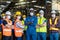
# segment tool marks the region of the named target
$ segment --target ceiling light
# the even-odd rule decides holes
[[[6,1],[6,3],[11,3],[11,1]]]
[[[46,3],[51,3],[51,1],[46,1]]]
[[[33,1],[31,2],[35,2],[37,1]]]

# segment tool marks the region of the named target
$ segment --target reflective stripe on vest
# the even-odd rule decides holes
[[[8,32],[12,30],[8,29],[4,29],[3,31],[4,31]]]
[[[56,18],[54,22],[54,25],[58,24],[57,23],[58,18]],[[52,24],[52,19],[49,20],[50,24],[51,26]]]

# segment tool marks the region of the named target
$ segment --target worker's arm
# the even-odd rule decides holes
[[[37,24],[41,27],[43,27],[47,26],[47,20],[44,20],[43,24]]]
[[[26,25],[28,25],[32,23],[30,22],[29,21],[29,17],[27,17],[24,23]]]
[[[37,22],[37,18],[36,16],[33,22],[31,22],[31,25],[36,26],[38,21]]]
[[[4,19],[3,24],[4,26],[8,28],[11,28],[12,26],[12,21],[11,23],[7,23],[6,19],[5,21]]]

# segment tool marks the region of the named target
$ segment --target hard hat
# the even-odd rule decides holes
[[[42,12],[44,15],[44,11],[42,10],[39,11],[40,15]]]
[[[4,12],[3,14],[2,12],[1,16],[5,16]]]
[[[16,16],[16,14],[14,14],[14,19]]]
[[[32,8],[30,8],[30,10],[35,10]]]
[[[22,12],[18,11],[14,14],[19,15],[21,15],[21,13]]]
[[[38,14],[37,12],[36,16],[40,16],[39,12]]]
[[[50,12],[53,14],[56,14],[56,11],[54,10]]]
[[[6,14],[7,15],[11,15],[11,12],[10,11],[6,11],[5,15]]]
[[[26,18],[26,15],[23,15],[23,18]]]

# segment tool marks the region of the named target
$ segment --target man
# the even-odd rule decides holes
[[[54,11],[51,11],[51,17],[53,17],[49,19],[49,25],[48,23],[49,27],[50,37],[50,40],[59,40],[59,31],[60,25],[60,21],[56,16],[56,11],[52,10]]]
[[[2,40],[2,22],[5,18],[5,14],[3,12],[1,15],[2,18],[0,18],[0,40]]]
[[[26,15],[23,15],[23,21],[22,22],[24,23],[26,19]],[[25,32],[27,30],[27,26],[25,26],[24,29]]]
[[[36,14],[37,18],[40,18],[40,14],[38,13]]]
[[[38,23],[36,27],[37,36],[37,40],[46,40],[46,36],[47,30],[47,23],[46,25],[47,21],[45,17],[44,19],[44,12],[45,11],[41,10],[38,12],[40,13],[40,17],[38,19]]]
[[[23,39],[26,40],[26,34],[27,26],[25,26],[24,29],[24,35]],[[22,19],[23,25],[26,19],[26,15],[21,16],[23,17],[23,21]]]
[[[2,24],[3,34],[3,40],[11,40],[11,35],[12,37],[11,33],[12,35],[12,21],[10,20],[11,18],[11,12],[10,11],[6,11],[5,15],[6,13],[5,19],[4,19]]]
[[[34,9],[32,7],[30,10],[30,16],[27,17],[25,23],[26,27],[27,25],[26,36],[26,40],[32,40],[30,39],[35,40],[36,40],[36,30],[37,18],[38,17],[34,16]]]

